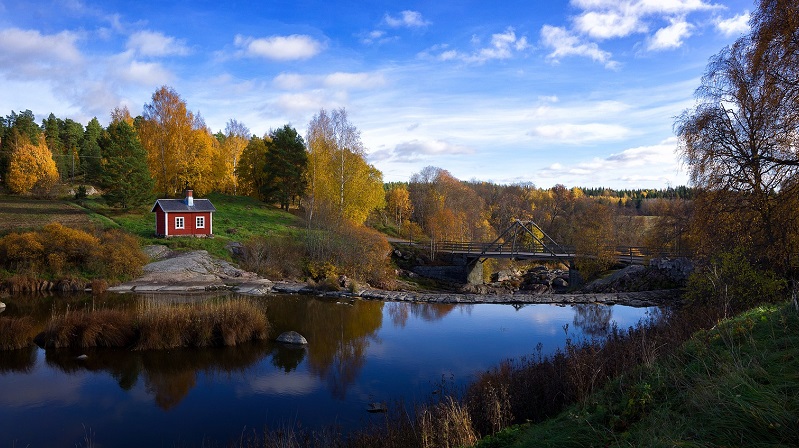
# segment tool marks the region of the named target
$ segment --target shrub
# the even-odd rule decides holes
[[[268,278],[295,278],[302,276],[303,268],[304,246],[296,238],[286,237],[275,237],[271,238],[259,237],[253,237],[245,243],[242,257],[240,261],[244,269],[257,273]]]
[[[57,222],[46,225],[40,233],[42,239],[47,245],[46,252],[60,255],[74,265],[81,265],[87,262],[90,258],[100,242],[98,238],[84,231],[63,226]]]
[[[93,266],[97,273],[106,278],[113,279],[129,279],[141,275],[143,266],[148,262],[148,258],[140,248],[138,241],[134,236],[119,230],[113,229],[103,233],[100,239],[100,244],[95,249]]]
[[[716,257],[704,268],[695,272],[689,277],[685,299],[689,303],[703,303],[722,308],[724,317],[744,310],[761,303],[773,303],[784,298],[784,294],[787,285],[784,279],[778,278],[773,271],[759,269],[749,262],[743,249],[737,249],[731,252],[723,252]]]
[[[44,253],[44,246],[40,237],[36,232],[26,232],[24,233],[12,233],[7,235],[0,240],[0,255],[6,267],[11,270],[16,269],[21,270],[33,268],[39,264]]]

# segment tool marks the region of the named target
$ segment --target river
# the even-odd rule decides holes
[[[296,425],[311,429],[334,424],[347,431],[382,416],[365,411],[371,402],[423,402],[443,389],[458,389],[507,358],[516,358],[535,353],[538,347],[546,355],[564,346],[567,337],[600,336],[614,323],[624,329],[659,309],[596,305],[518,305],[478,304],[470,305],[407,303],[356,300],[348,302],[294,295],[259,298],[266,302],[272,337],[289,330],[299,331],[310,341],[306,348],[290,347],[267,341],[230,348],[135,351],[104,349],[82,350],[43,350],[37,347],[0,353],[0,440],[5,447],[86,446],[88,438],[93,446],[197,446],[212,442],[224,444],[252,431]],[[31,315],[40,320],[62,302],[50,298],[22,304],[11,297],[5,315]],[[89,298],[72,299],[70,307],[88,306]],[[135,296],[125,295],[126,303],[142,299]]]

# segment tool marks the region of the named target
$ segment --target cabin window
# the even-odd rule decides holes
[[[175,228],[178,229],[183,229],[185,228],[184,217],[176,217],[175,220]]]
[[[203,216],[200,216],[196,217],[196,228],[205,228],[205,217]]]

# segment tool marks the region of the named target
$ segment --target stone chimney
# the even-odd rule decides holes
[[[194,206],[193,195],[193,190],[189,189],[186,189],[186,193],[185,202],[187,206],[192,207]]]

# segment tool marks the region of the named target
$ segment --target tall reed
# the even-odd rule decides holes
[[[188,347],[233,346],[246,341],[265,339],[268,334],[269,324],[263,309],[247,298],[186,304],[173,304],[169,302],[154,300],[141,301],[135,310],[103,309],[66,310],[63,314],[53,315],[43,331],[35,338],[38,344],[46,348],[84,347],[114,347],[144,350]]]
[[[214,301],[191,304],[171,304],[154,300],[141,301],[137,311],[136,326],[140,336],[135,348],[142,350],[184,347],[233,346],[246,341],[265,339],[268,334],[269,324],[264,312],[254,301],[243,299]]]
[[[16,350],[24,348],[31,344],[31,332],[33,325],[29,317],[18,318],[14,317],[2,317],[0,320],[0,350]]]

